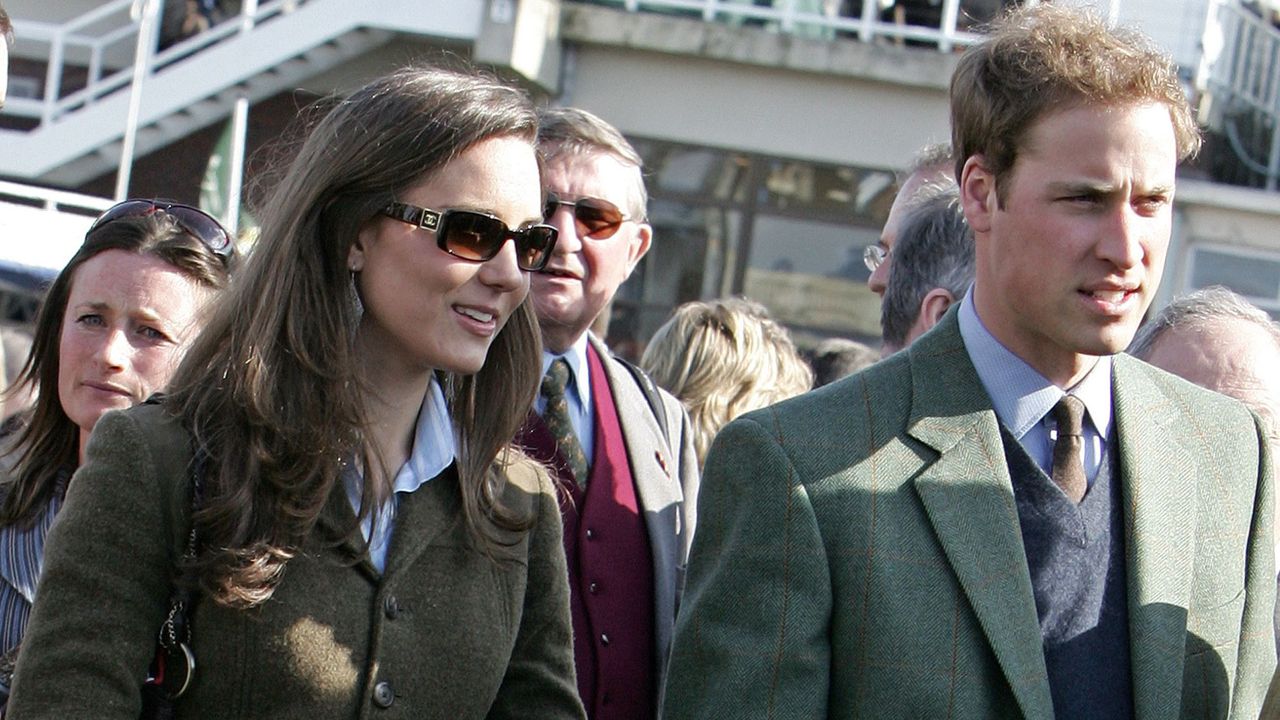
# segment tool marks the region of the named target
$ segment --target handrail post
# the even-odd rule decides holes
[[[959,4],[960,0],[944,0],[940,31],[942,35],[939,39],[939,51],[946,53],[951,52],[956,34],[958,19]]]
[[[138,19],[138,37],[135,54],[130,101],[122,145],[120,165],[117,174],[117,182],[115,190],[115,198],[118,203],[127,197],[140,114],[141,97],[143,84],[150,73],[156,34],[155,29],[163,0],[137,0],[134,8],[141,8]]]
[[[244,0],[241,9],[241,33],[246,33],[252,30],[256,22],[256,18],[258,13],[258,0]]]
[[[868,42],[872,40],[875,34],[874,28],[878,20],[878,14],[879,4],[878,0],[863,0],[861,16],[861,22],[858,32],[859,40],[863,42]]]
[[[55,110],[58,104],[65,54],[65,43],[66,31],[61,28],[55,32],[51,47],[49,63],[46,74],[45,93],[42,123],[46,125],[51,124],[55,117]]]

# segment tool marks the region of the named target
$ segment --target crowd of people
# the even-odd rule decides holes
[[[1171,302],[1138,331],[1159,286],[1170,237],[1176,167],[1198,149],[1200,137],[1174,67],[1144,39],[1078,10],[1047,4],[1012,11],[960,59],[951,86],[952,144],[924,148],[904,178],[878,243],[865,250],[871,290],[882,296],[883,353],[835,338],[805,355],[763,305],[741,297],[683,304],[651,339],[638,367],[616,355],[592,329],[654,243],[641,157],[614,126],[582,108],[537,108],[523,90],[468,66],[403,68],[328,106],[259,206],[260,238],[246,254],[215,218],[183,203],[131,198],[104,211],[49,289],[5,403],[29,401],[0,436],[0,685],[8,718],[338,718],[396,713],[423,718],[1191,718],[1278,718],[1274,453],[1280,446],[1280,326],[1236,294],[1213,288]]]

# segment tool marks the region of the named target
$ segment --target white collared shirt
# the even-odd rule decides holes
[[[594,409],[591,400],[591,392],[587,356],[588,334],[584,333],[568,350],[558,355],[544,350],[542,360],[542,373],[544,378],[554,360],[561,358],[565,359],[569,367],[571,375],[569,385],[566,389],[566,396],[571,422],[585,455],[589,471],[593,464],[594,436]],[[546,401],[540,392],[535,401],[535,410],[540,416],[545,412]]]
[[[433,375],[423,401],[415,427],[414,441],[410,456],[400,468],[394,478],[392,495],[384,502],[374,528],[371,517],[367,516],[361,521],[361,530],[369,545],[368,549],[371,562],[382,573],[385,569],[386,555],[393,530],[400,493],[412,493],[445,470],[456,459],[456,442],[452,423],[442,389]],[[348,462],[342,474],[348,497],[355,512],[359,512],[364,479],[353,463]]]
[[[1086,419],[1084,426],[1084,461],[1086,476],[1091,486],[1099,470],[1112,422],[1111,356],[1101,356],[1087,374],[1074,387],[1064,390],[1056,386],[998,341],[986,328],[977,314],[971,288],[964,298],[959,311],[959,328],[969,356],[1001,422],[1019,441],[1030,456],[1047,474],[1051,472],[1053,443],[1056,437],[1056,424],[1050,411],[1067,392],[1076,395],[1086,406]]]

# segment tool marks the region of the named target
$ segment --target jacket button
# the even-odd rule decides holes
[[[384,600],[384,613],[387,618],[393,620],[398,618],[401,612],[401,608],[394,596],[388,595]]]
[[[599,590],[599,583],[594,581],[589,583],[588,590],[590,594],[597,594]]]
[[[373,693],[373,700],[374,704],[381,708],[388,708],[394,703],[394,692],[390,684],[383,680],[375,685]]]
[[[601,642],[603,646],[607,646],[610,644],[610,640],[607,634],[601,633]]]
[[[589,527],[586,531],[585,535],[588,540],[590,540],[594,538],[594,530],[590,528]]]

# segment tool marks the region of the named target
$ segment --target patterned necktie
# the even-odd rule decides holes
[[[562,358],[554,360],[541,383],[541,392],[546,400],[546,406],[542,418],[555,439],[560,452],[567,461],[570,469],[579,488],[585,490],[587,485],[588,471],[587,462],[584,451],[571,422],[566,394],[566,389],[570,376],[570,370],[567,362]]]
[[[1052,413],[1057,423],[1057,437],[1053,450],[1051,478],[1073,502],[1078,503],[1082,500],[1087,489],[1087,480],[1084,472],[1083,455],[1083,421],[1085,410],[1083,402],[1073,395],[1066,395],[1052,408]]]

